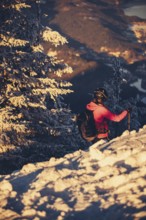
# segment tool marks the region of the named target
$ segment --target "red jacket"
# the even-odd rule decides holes
[[[119,122],[125,118],[127,116],[128,112],[129,111],[125,110],[121,113],[117,115],[113,113],[109,110],[102,104],[97,104],[93,102],[90,102],[86,107],[87,109],[93,111],[94,118],[95,122],[96,128],[97,129],[99,133],[98,132],[97,138],[104,138],[108,137],[108,120],[115,121],[115,122]]]

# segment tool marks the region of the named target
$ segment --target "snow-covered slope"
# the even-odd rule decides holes
[[[25,165],[21,170],[5,176],[0,176],[0,220],[26,219],[25,220],[31,219],[36,220],[42,219],[51,220],[106,220],[122,220],[126,219],[131,220],[142,220],[146,219],[146,126],[137,133],[134,131],[130,132],[126,131],[123,135],[107,143],[99,142],[91,146],[88,150],[84,151],[79,150],[60,159],[51,158],[50,161],[46,162]]]

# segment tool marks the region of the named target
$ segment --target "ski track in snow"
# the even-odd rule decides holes
[[[9,175],[0,175],[0,220],[10,220],[29,219],[38,220],[42,219],[53,220],[111,220],[122,220],[126,219],[131,220],[142,220],[146,219],[146,125],[139,132],[133,131],[125,131],[121,136],[114,139],[107,143],[103,141],[98,142],[91,146],[85,151],[80,150],[59,159],[51,158],[49,161],[25,165],[20,171],[16,171]]]

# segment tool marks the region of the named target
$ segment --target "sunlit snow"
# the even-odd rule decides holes
[[[146,218],[146,137],[146,126],[138,131],[125,131],[121,136],[114,139],[109,142],[100,141],[89,147],[89,150],[79,150],[73,153],[67,155],[59,159],[51,158],[49,161],[25,165],[20,171],[16,171],[9,175],[0,176],[0,220],[11,219],[30,219],[37,220],[41,219],[52,220],[110,220],[128,219],[137,220]]]

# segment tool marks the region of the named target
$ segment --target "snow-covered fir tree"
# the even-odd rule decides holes
[[[109,96],[106,104],[110,109],[112,111],[118,114],[123,110],[128,108],[131,107],[132,111],[130,115],[130,130],[137,130],[143,125],[142,123],[142,119],[143,117],[146,113],[146,108],[144,107],[140,107],[138,103],[142,100],[142,96],[138,95],[136,97],[132,97],[128,99],[124,100],[123,100],[121,95],[122,89],[123,84],[128,83],[131,79],[131,74],[123,65],[120,59],[118,58],[111,58],[109,62],[113,71],[112,77],[111,77],[110,81],[108,81],[104,82],[104,86],[105,88],[108,92]],[[128,120],[126,117],[122,122],[118,123],[114,122],[110,122],[110,137],[112,138],[117,136],[121,134],[123,131],[128,129]]]
[[[0,59],[1,63],[0,70],[0,121],[1,125],[0,130],[0,137],[1,152],[12,150],[16,151],[16,148],[24,152],[31,147],[33,154],[38,151],[46,155],[49,153],[54,155],[58,150],[61,154],[65,150],[69,151],[73,148],[79,148],[79,144],[81,140],[76,127],[74,117],[70,110],[63,102],[63,96],[74,91],[70,89],[71,85],[69,82],[61,80],[61,75],[72,73],[72,68],[57,58],[55,51],[55,47],[65,44],[67,40],[57,32],[48,27],[44,27],[41,23],[41,1],[28,0],[1,0],[0,15]],[[54,49],[54,53],[48,54],[44,54],[43,42],[49,42]]]

